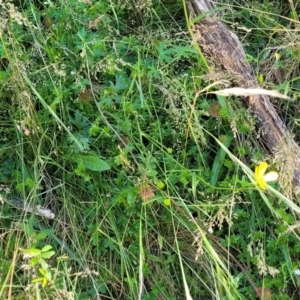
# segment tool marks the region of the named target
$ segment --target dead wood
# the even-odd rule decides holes
[[[205,13],[205,17],[200,19],[200,21],[192,25],[195,40],[199,45],[204,53],[212,64],[212,67],[218,70],[223,69],[233,80],[233,85],[245,88],[258,88],[259,86],[251,66],[247,62],[245,53],[242,45],[237,36],[222,23],[213,3],[209,0],[187,0],[187,7],[191,20]],[[260,130],[262,143],[274,154],[280,158],[279,165],[282,174],[287,173],[286,166],[291,166],[292,170],[291,174],[293,188],[296,193],[300,193],[300,148],[293,139],[287,128],[275,110],[268,96],[254,95],[241,100],[246,107],[250,108],[257,120],[257,125]]]

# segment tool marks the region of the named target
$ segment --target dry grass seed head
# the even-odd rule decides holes
[[[132,164],[128,158],[126,153],[123,148],[119,145],[118,144],[118,148],[120,152],[118,157],[120,162],[122,165],[127,171],[134,172],[135,170],[134,166]]]
[[[0,0],[0,9],[1,7],[3,11],[1,12],[0,19],[0,36],[1,38],[1,33],[3,33],[3,28],[4,30],[6,23],[7,25],[8,18],[10,18],[14,20],[17,24],[27,26],[33,26],[27,19],[22,16],[22,15],[17,9],[12,2],[14,1],[8,1],[4,2],[3,0]],[[7,17],[4,17],[4,15],[7,15]]]
[[[135,11],[140,12],[143,10],[149,10],[152,6],[152,0],[136,0],[132,2],[133,1],[127,0],[118,0],[117,2],[117,6],[122,9],[134,10]]]
[[[259,274],[265,276],[270,275],[273,277],[280,272],[279,271],[277,269],[267,265],[265,259],[265,252],[263,244],[261,241],[258,241],[256,245],[253,240],[248,244],[247,249],[251,257],[256,257],[257,261],[257,266]]]
[[[139,190],[139,194],[142,200],[143,201],[145,202],[149,200],[155,196],[154,189],[147,183],[142,185],[141,185]]]
[[[86,104],[92,101],[93,99],[93,94],[91,90],[89,89],[85,89],[80,91],[78,96],[79,100],[80,101],[84,103],[85,104]]]
[[[192,120],[189,122],[191,107],[191,99],[188,99],[183,87],[180,81],[182,79],[170,79],[166,77],[164,80],[165,82],[164,86],[160,85],[154,85],[162,94],[163,104],[165,111],[168,115],[168,123],[172,126],[174,137],[179,135],[178,133],[186,134],[189,125],[192,131],[193,137],[202,145],[206,146],[206,139],[201,126],[196,119],[192,115]],[[176,152],[176,148],[180,149],[182,145],[178,139],[175,139],[173,148]]]
[[[197,261],[198,260],[200,256],[202,256],[204,252],[203,247],[203,243],[202,234],[204,234],[204,232],[202,232],[202,233],[197,230],[196,232],[195,230],[195,235],[194,240],[192,244],[192,246],[196,246],[196,250],[195,261]]]

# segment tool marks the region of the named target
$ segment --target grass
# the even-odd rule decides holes
[[[0,299],[256,299],[296,299],[299,295],[298,260],[300,251],[298,233],[299,212],[298,200],[287,187],[291,179],[286,175],[263,192],[254,184],[252,171],[259,162],[267,160],[273,169],[277,168],[276,161],[256,142],[259,131],[252,116],[236,99],[205,92],[223,88],[219,74],[208,73],[209,63],[192,43],[182,2],[144,1],[79,1],[67,0],[42,2],[27,0],[0,4],[0,99],[2,107],[0,114],[1,145],[0,178],[2,188],[9,188],[12,194],[33,205],[43,205],[56,214],[54,220],[17,209],[6,202],[1,205],[0,268]],[[263,86],[298,98],[298,6],[292,3],[279,5],[276,1],[265,1],[261,4],[249,2],[237,5],[233,0],[223,11],[224,22],[236,30],[244,44],[247,56]],[[294,134],[298,135],[297,101],[282,100],[274,104]],[[276,73],[279,69],[284,75],[282,82],[276,81]]]

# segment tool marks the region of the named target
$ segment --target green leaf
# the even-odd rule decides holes
[[[98,157],[100,156],[92,155],[77,155],[73,158],[76,160],[78,164],[82,163],[86,169],[88,169],[93,171],[97,171],[101,172],[102,171],[109,170],[110,168],[110,166],[103,160]]]
[[[48,265],[44,259],[42,258],[40,258],[38,262],[39,262],[39,266],[40,265],[42,269],[47,270],[48,269]]]
[[[41,257],[45,259],[47,258],[51,258],[55,253],[55,251],[47,251],[49,252],[45,252],[41,254]]]
[[[30,256],[30,257],[34,257],[39,255],[41,254],[41,250],[39,249],[32,248],[30,249],[21,249],[22,252]]]
[[[89,122],[87,118],[86,118],[77,110],[75,113],[74,119],[71,119],[71,123],[74,125],[75,125],[78,130],[82,130],[87,127],[89,126]]]
[[[82,29],[78,31],[77,35],[78,33],[78,35],[81,39],[82,40],[84,41],[87,35],[87,32],[85,27],[82,27]]]
[[[220,148],[214,160],[214,161],[211,174],[211,178],[210,182],[212,186],[215,186],[217,182],[221,169],[222,168],[226,153],[222,148]],[[223,139],[223,143],[226,148],[228,148],[230,145],[233,138],[233,135],[231,134],[227,134]]]
[[[34,237],[36,241],[38,241],[43,239],[49,236],[55,232],[53,229],[42,229],[44,230],[35,235],[35,237]]]
[[[33,257],[30,261],[30,265],[32,266],[36,266],[38,263],[39,262],[39,258],[37,257]]]
[[[34,237],[36,241],[37,240],[38,241],[43,239],[47,237],[47,233],[45,232],[41,232],[39,233]]]
[[[44,252],[46,252],[50,250],[51,248],[52,250],[52,246],[48,245],[47,245],[43,247],[41,251]]]

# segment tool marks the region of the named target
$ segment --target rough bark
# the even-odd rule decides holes
[[[210,0],[186,0],[189,14],[192,19],[206,12],[205,17],[192,26],[194,37],[196,41],[215,68],[225,70],[232,79],[232,85],[246,88],[259,88],[258,84],[251,67],[247,62],[245,53],[242,45],[236,35],[232,32],[222,23],[214,5]],[[261,139],[264,145],[267,146],[271,153],[282,156],[280,163],[282,164],[281,168],[283,168],[288,164],[292,166],[292,184],[296,193],[300,192],[300,148],[292,138],[287,128],[275,110],[268,96],[263,95],[259,96],[254,95],[241,100],[243,104],[253,112],[257,120],[261,135]],[[283,155],[286,151],[289,155]]]

